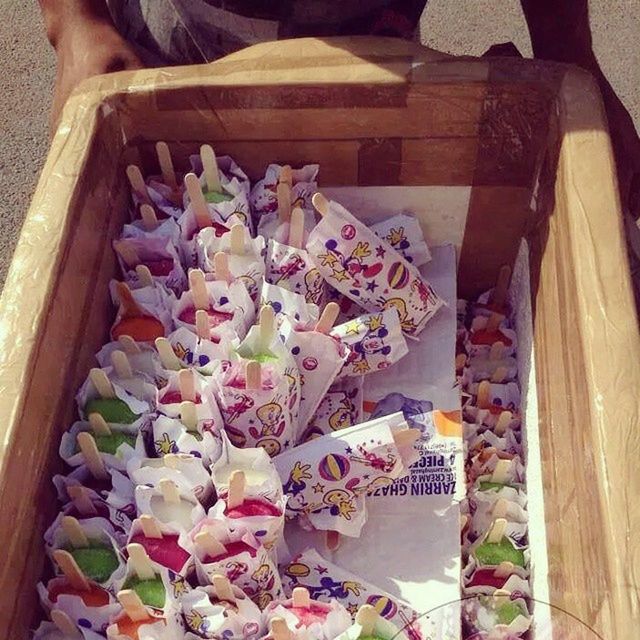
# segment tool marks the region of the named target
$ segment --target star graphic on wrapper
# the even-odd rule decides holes
[[[184,577],[179,574],[174,574],[173,576],[169,576],[172,578],[170,583],[173,588],[174,596],[176,599],[188,591]]]
[[[338,258],[334,254],[330,253],[322,254],[318,256],[321,262],[321,266],[328,266],[333,267],[338,262]]]
[[[353,451],[351,447],[347,447],[345,450],[346,453],[348,454],[352,454],[353,452]]]
[[[339,270],[333,269],[332,277],[338,282],[341,282],[347,279],[348,279],[348,275],[346,271],[347,270]]]
[[[374,292],[375,292],[375,289],[380,285],[374,281],[369,281],[366,286],[367,291]]]
[[[318,482],[317,484],[312,487],[314,493],[322,493],[324,490],[324,485]]]
[[[177,449],[175,441],[171,440],[167,432],[162,434],[162,438],[154,443],[158,452],[161,454],[165,454],[176,453]]]
[[[328,569],[325,567],[318,565],[313,569],[320,575],[322,575],[328,573]]]
[[[353,369],[355,373],[359,373],[363,374],[369,371],[370,367],[364,358],[353,363]]]
[[[349,322],[345,325],[345,335],[358,335],[360,326],[360,322],[356,319]]]
[[[357,605],[353,603],[349,603],[346,607],[347,610],[352,617],[356,615],[359,609],[358,605]]]
[[[376,331],[383,326],[383,318],[382,313],[378,315],[372,315],[368,322],[368,327],[370,331]]]
[[[386,251],[382,246],[378,246],[376,250],[376,257],[380,258],[384,258]]]

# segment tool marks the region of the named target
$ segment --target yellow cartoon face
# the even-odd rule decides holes
[[[281,450],[281,445],[277,439],[273,438],[264,438],[257,442],[256,445],[265,449],[269,456],[273,457],[279,454]]]
[[[282,408],[278,403],[272,402],[259,407],[256,412],[258,418],[264,426],[273,426],[277,424],[282,415]]]
[[[318,269],[314,268],[307,272],[304,277],[305,284],[307,288],[307,293],[305,297],[308,302],[319,304],[321,300],[323,292],[323,286],[324,280]]]
[[[351,520],[351,516],[357,510],[350,495],[346,490],[340,489],[335,489],[326,493],[323,499],[324,503],[330,507],[332,515],[339,515],[347,520]]]
[[[329,418],[329,424],[332,430],[337,431],[351,426],[351,413],[348,409],[344,408],[338,408]]]
[[[253,573],[251,577],[260,585],[266,584],[270,580],[271,574],[271,570],[269,564],[261,564]]]

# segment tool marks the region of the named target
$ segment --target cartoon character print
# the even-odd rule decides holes
[[[397,229],[392,227],[384,238],[392,247],[401,252],[403,252],[409,248],[410,244],[407,238],[404,226],[400,226]],[[409,261],[412,261],[408,258]]]
[[[226,407],[221,408],[225,424],[232,423],[240,416],[250,410],[254,405],[254,400],[245,394],[237,394],[235,397],[236,402]]]
[[[385,359],[392,351],[392,347],[385,342],[385,338],[390,334],[383,320],[383,314],[377,314],[370,317],[361,324],[356,319],[347,325],[347,334],[351,331],[356,334],[364,327],[367,331],[362,339],[351,345],[351,352],[348,363],[355,374],[364,374],[373,369],[376,370],[385,367]],[[349,329],[350,324],[354,324],[353,328]]]
[[[338,409],[331,414],[328,419],[329,425],[333,431],[336,431],[350,427],[354,425],[355,421],[354,417],[357,416],[357,408],[350,398],[348,393],[343,392],[344,396],[341,400]]]
[[[248,566],[246,563],[240,562],[236,560],[233,560],[226,563],[225,568],[225,573],[227,577],[232,583],[237,581],[243,576],[248,573]]]
[[[372,253],[369,242],[358,242],[356,246],[347,256],[337,249],[339,242],[335,239],[329,239],[324,243],[328,253],[318,255],[322,265],[330,267],[332,271],[331,277],[339,283],[350,278],[358,288],[364,288],[365,284],[364,280],[374,278],[382,271],[383,265],[382,261],[370,260]],[[349,225],[345,225],[342,230],[342,234],[345,239],[352,239],[356,231]]]
[[[433,410],[433,403],[427,400],[419,400],[409,397],[397,392],[393,392],[378,401],[370,417],[371,420],[401,411],[410,428],[416,428],[420,430],[422,434],[422,438],[428,440],[435,434],[435,427],[430,415]]]
[[[314,267],[305,274],[304,279],[306,290],[304,295],[307,303],[321,305],[325,294],[325,288],[324,279],[319,270]]]
[[[264,449],[270,457],[274,457],[280,453],[282,449],[282,445],[277,439],[273,438],[263,438],[256,443],[256,446]]]
[[[287,481],[283,486],[283,492],[294,496],[305,490],[307,486],[304,480],[310,480],[314,477],[310,474],[311,465],[302,463],[298,461],[294,465],[290,473],[289,479]]]
[[[319,584],[307,584],[300,579],[311,575],[311,568],[300,562],[293,562],[284,569],[284,574],[289,578],[291,589],[295,586],[300,586],[304,587],[308,590],[312,600],[321,600],[334,599],[343,600],[353,596],[359,597],[364,588],[361,584],[355,581],[337,581],[329,576],[322,576],[319,581]]]
[[[249,432],[252,437],[257,440],[265,437],[272,436],[277,437],[281,436],[285,429],[286,423],[281,405],[277,402],[271,402],[259,407],[256,411],[256,415],[262,426],[259,429],[254,426],[249,427]]]
[[[211,625],[211,621],[193,608],[189,613],[184,615],[187,626],[193,631],[204,637],[208,637],[208,633]]]
[[[341,489],[334,489],[329,491],[324,495],[323,500],[331,515],[341,517],[348,521],[351,520],[351,517],[357,510],[353,496],[348,491]]]
[[[402,330],[407,333],[415,333],[417,326],[415,322],[409,314],[405,300],[401,298],[392,298],[388,299],[380,298],[376,301],[381,307],[383,311],[390,309],[396,309],[399,317]]]
[[[242,275],[238,276],[237,278],[245,287],[251,298],[254,302],[256,301],[259,293],[258,280],[259,276],[255,273],[249,273]]]
[[[172,440],[167,432],[163,432],[162,437],[154,442],[155,449],[157,454],[162,456],[163,455],[174,453],[178,453],[179,449],[175,440]]]
[[[271,566],[267,563],[262,563],[251,575],[252,580],[254,581],[256,586],[251,585],[247,585],[242,588],[245,592],[262,611],[266,606],[275,599],[272,592],[276,584],[276,579]]]
[[[303,257],[298,253],[293,253],[284,263],[278,266],[274,266],[271,271],[272,275],[275,279],[274,284],[286,287],[286,281],[291,279],[306,267],[306,263]]]
[[[391,473],[397,462],[397,458],[393,453],[389,452],[385,458],[379,456],[373,452],[369,452],[360,445],[356,448],[360,455],[351,455],[350,460],[370,467],[382,473]]]

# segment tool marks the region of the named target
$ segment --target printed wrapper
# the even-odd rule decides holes
[[[264,178],[255,183],[250,195],[250,203],[253,214],[258,222],[258,232],[267,237],[275,237],[273,233],[278,222],[277,217],[277,188],[282,167],[277,164],[270,164],[266,170]],[[299,207],[306,211],[313,212],[312,197],[317,191],[317,177],[320,165],[314,164],[292,170],[291,208]]]
[[[221,365],[224,371],[230,364],[231,355],[235,342],[239,341],[236,331],[227,323],[220,330],[219,342],[214,342],[198,338],[196,334],[184,327],[179,328],[167,337],[173,348],[174,352],[185,368],[194,368],[204,376],[212,376]]]
[[[128,460],[137,456],[143,456],[145,452],[142,433],[136,423],[129,425],[111,425],[112,432],[122,432],[136,437],[135,448],[126,443],[122,443],[116,451],[115,455],[99,451],[101,457],[107,469],[115,469],[119,471],[125,471]],[[84,456],[77,443],[77,435],[82,432],[88,432],[94,434],[89,422],[77,421],[62,436],[60,441],[59,454],[66,464],[73,467],[85,464]]]
[[[176,572],[170,567],[165,568],[172,570],[173,573],[182,576],[186,576],[190,573],[194,563],[193,554],[193,544],[185,531],[157,521],[155,522],[164,536],[178,536],[178,544],[183,550],[189,554],[188,558],[181,568]],[[135,541],[134,537],[138,535],[145,535],[138,519],[135,519],[132,523],[127,542],[127,544]],[[157,566],[162,566],[159,562]]]
[[[125,390],[117,381],[112,383],[116,397],[126,403],[130,410],[135,414],[140,416],[134,424],[140,429],[145,421],[145,414],[152,410],[151,405],[146,401],[140,400],[130,393]],[[75,397],[79,414],[82,419],[87,419],[88,417],[84,409],[89,401],[101,397],[88,375]],[[108,378],[112,376],[112,367],[103,368]],[[132,425],[121,425],[128,427]]]
[[[196,398],[195,406],[198,423],[204,422],[203,428],[214,433],[220,433],[223,423],[213,389],[208,379],[194,371],[193,375]],[[180,418],[182,397],[180,393],[178,372],[170,372],[167,385],[158,391],[156,403],[158,412],[172,418]],[[172,401],[179,397],[181,401]]]
[[[144,458],[136,457],[130,460],[127,465],[127,473],[136,485],[145,485],[158,488],[158,483],[164,479],[169,479],[177,485],[181,494],[193,497],[203,504],[213,495],[213,488],[210,477],[203,465],[201,458],[186,454],[181,454],[172,457],[171,461],[167,458]]]
[[[251,532],[259,543],[267,550],[277,547],[283,536],[285,520],[286,497],[282,497],[276,502],[270,502],[281,511],[279,516],[247,516],[235,519],[230,518],[225,515],[227,495],[223,495],[208,512],[208,518],[223,523],[232,534],[237,530]],[[252,493],[250,487],[245,493],[245,498],[266,500]]]
[[[505,376],[504,381],[514,381],[517,377],[517,362],[515,358],[511,357],[492,359],[486,356],[477,356],[469,360],[465,369],[464,382],[469,384],[473,382],[478,382],[484,380],[489,380],[499,369],[503,369]]]
[[[153,286],[146,286],[142,284],[136,276],[131,279],[129,285],[132,296],[137,304],[146,312],[161,320],[165,326],[171,327],[170,312],[177,299],[174,292],[161,283],[154,281]],[[118,280],[112,279],[109,283],[109,291],[113,305],[117,308],[119,304],[119,298],[117,290]]]
[[[81,486],[88,489],[88,495],[92,501],[99,500],[104,500],[106,496],[112,488],[112,480],[108,479],[103,481],[96,479],[84,464],[74,468],[67,474],[55,474],[52,479],[56,492],[57,499],[64,505],[71,502],[71,497],[68,493],[68,487],[73,486]],[[123,474],[112,469],[107,471],[110,475],[117,474],[121,476]]]
[[[511,311],[508,302],[501,306],[500,306],[490,302],[490,298],[493,294],[494,289],[491,289],[483,293],[478,297],[476,302],[471,305],[471,313],[475,316],[489,316],[494,312],[499,313],[508,317]]]
[[[462,392],[462,400],[467,401],[462,403],[463,413],[463,417],[465,421],[478,427],[478,430],[487,429],[494,429],[502,413],[507,410],[498,405],[492,406],[487,409],[481,409],[474,405],[475,399],[472,394],[466,392]],[[515,431],[519,430],[521,426],[521,419],[517,412],[512,412],[512,417],[506,426],[507,429]]]
[[[154,407],[157,389],[154,378],[142,372],[133,372],[132,378],[121,378],[113,367],[107,365],[103,370],[112,384],[117,385],[139,401],[147,403],[150,407]],[[160,380],[163,380],[161,375]]]
[[[504,343],[503,357],[511,357],[515,355],[517,347],[517,334],[503,323],[495,332],[490,334],[490,344],[475,344],[479,339],[479,333],[484,331],[484,327],[487,319],[483,317],[475,319],[471,330],[468,334],[465,346],[467,352],[470,358],[481,357],[488,357],[493,344],[500,342]]]
[[[123,239],[134,238],[138,239],[153,238],[163,238],[171,240],[175,249],[178,250],[179,242],[180,230],[175,217],[158,220],[158,225],[152,230],[147,229],[143,220],[139,218],[134,220],[130,223],[124,225],[119,239]]]
[[[482,595],[492,595],[498,589],[506,590],[517,597],[532,598],[531,588],[528,580],[522,578],[515,573],[503,578],[493,577],[485,581],[490,584],[483,584],[483,580],[482,575],[492,574],[492,570],[485,570],[479,569],[467,575],[466,570],[463,574],[463,593],[465,596]]]
[[[187,285],[187,280],[179,252],[180,245],[176,246],[174,238],[166,235],[133,235],[113,242],[114,250],[123,276],[132,289],[141,287],[135,268],[139,264],[148,266],[154,282],[176,293],[182,291]],[[114,247],[124,245],[137,254],[140,261],[136,264],[128,264]],[[154,275],[153,263],[158,261],[171,263],[171,268],[166,275]],[[172,223],[178,231],[176,223]]]
[[[229,314],[233,317],[211,329],[211,339],[216,342],[228,335],[228,329],[231,328],[241,338],[245,336],[249,327],[253,324],[255,316],[255,306],[245,286],[239,281],[229,283],[220,280],[206,281],[205,285],[209,296],[210,309]],[[195,308],[191,292],[187,290],[181,296],[172,310],[172,316],[176,328],[183,327],[195,333],[196,332],[195,321],[193,324],[180,319],[180,314],[189,308]]]
[[[396,479],[408,473],[408,467],[419,459],[419,455],[413,447],[401,450],[395,443],[394,433],[408,427],[402,415],[398,413],[317,438],[276,457],[274,463],[283,481],[283,489],[289,496],[286,515],[290,519],[298,518],[302,526],[322,530],[332,530],[351,537],[358,537],[366,521],[365,497],[380,487],[389,485]]]
[[[362,637],[377,638],[384,640],[404,640],[406,637],[401,630],[397,628],[394,624],[382,617],[378,617],[376,621],[370,636],[365,636],[362,631],[362,626],[356,622],[351,625],[347,630],[336,637],[335,640],[358,640]]]
[[[198,220],[192,207],[188,206],[178,221],[180,232],[180,252],[183,257],[183,261],[185,268],[197,267],[198,263],[199,250],[198,249],[198,236],[203,229],[200,228]],[[223,222],[220,216],[208,208],[212,226],[203,228],[213,228],[216,234],[220,237],[230,231],[232,225],[238,223],[242,223],[242,220],[233,214],[227,221]]]
[[[111,620],[121,612],[122,608],[113,595],[107,591],[110,603],[99,607],[91,607],[86,605],[80,596],[65,594],[58,595],[55,603],[49,599],[49,589],[53,589],[57,585],[66,584],[66,578],[55,577],[47,582],[46,586],[43,582],[38,583],[37,588],[41,604],[48,613],[54,608],[64,612],[77,624],[82,621],[80,625],[83,629],[88,629],[103,636]]]
[[[487,448],[493,448],[499,451],[522,457],[523,453],[522,445],[514,431],[508,429],[501,438],[490,430],[478,431],[478,425],[468,425],[466,422],[463,426],[464,430],[464,443],[466,456],[472,457],[481,451]]]
[[[234,254],[231,250],[231,232],[219,236],[213,228],[204,228],[197,236],[198,262],[199,267],[207,274],[216,273],[213,261],[215,253],[222,252],[227,253],[229,270],[233,279],[242,282],[254,302],[258,300],[261,288],[265,275],[265,264],[263,256],[265,248],[265,240],[261,235],[253,239],[245,226],[244,251],[243,255]]]
[[[316,322],[319,318],[319,309],[317,305],[307,303],[303,296],[290,291],[282,287],[265,282],[262,288],[260,300],[260,306],[268,305],[272,306],[275,312],[279,316],[283,315],[296,322],[309,323]]]
[[[235,602],[234,604],[219,601],[212,586],[199,586],[185,594],[181,600],[182,613],[187,627],[199,638],[210,640],[217,640],[221,638],[242,638],[248,640],[255,640],[263,635],[265,629],[262,619],[261,611],[253,601],[247,597],[239,587],[232,586]]]
[[[116,470],[109,470],[112,486],[105,499],[108,504],[114,508],[125,513],[131,521],[137,517],[137,510],[135,498],[135,485],[127,475]]]
[[[33,633],[32,640],[69,640],[68,636],[59,630],[57,626],[53,623],[48,621],[42,621],[38,627]],[[80,637],[84,640],[103,640],[103,636],[83,627],[77,627],[80,633]]]
[[[156,209],[166,216],[177,220],[183,212],[182,201],[182,193],[183,189],[179,187],[178,193],[174,194],[173,190],[163,182],[161,176],[149,176],[145,181],[147,191],[155,209]],[[143,204],[147,203],[146,199],[140,197],[138,193],[132,189],[132,197],[136,211]],[[176,178],[179,185],[181,185],[183,180],[183,175],[177,175]]]
[[[523,524],[507,521],[506,529],[504,535],[515,548],[524,552],[525,564],[525,569],[529,567],[529,562],[530,558],[528,546],[528,523]],[[484,543],[488,531],[490,527],[489,522],[487,528],[475,539],[470,536],[470,531],[467,529],[467,535],[463,542],[463,554],[467,553],[469,557],[474,559],[478,567],[486,566],[480,564],[475,554],[478,547]]]
[[[479,596],[462,601],[462,611],[463,629],[466,637],[471,637],[472,634],[478,634],[488,633],[491,640],[506,640],[521,637],[530,629],[532,620],[525,599],[511,596],[511,602],[516,602],[524,613],[516,617],[510,625],[498,624],[498,616],[496,611],[503,599],[495,599],[491,596]],[[483,637],[477,635],[473,637]]]
[[[224,493],[228,491],[230,477],[233,471],[240,470],[244,472],[246,490],[253,495],[262,497],[274,503],[278,502],[283,495],[280,477],[273,464],[272,460],[263,448],[239,448],[233,445],[224,431],[222,437],[222,453],[218,460],[212,464],[211,470],[213,482],[218,494]]]
[[[284,601],[271,603],[264,611],[264,619],[268,629],[273,618],[283,618],[287,623],[288,628],[293,631],[293,639],[298,640],[333,640],[342,636],[344,632],[352,626],[351,615],[339,601],[334,599],[327,603],[312,601],[313,605],[326,611],[326,619],[322,623],[314,622],[310,625],[306,626],[301,622],[295,612],[290,609],[293,605],[293,600],[289,599]]]
[[[76,518],[81,524],[86,522],[90,524],[92,530],[98,529],[106,532],[115,540],[119,547],[125,542],[131,523],[126,514],[112,507],[102,500],[99,506],[95,504],[99,510],[96,515],[83,515],[78,513],[71,503],[67,504],[64,510],[58,513],[55,519],[45,532],[43,536],[46,548],[54,548],[57,540],[64,538],[64,533],[62,529],[62,519],[66,516],[71,516]]]
[[[283,593],[280,576],[269,551],[260,545],[251,533],[238,531],[224,535],[225,527],[217,523],[207,522],[192,532],[192,538],[199,532],[207,529],[214,531],[217,539],[223,544],[242,541],[256,551],[254,556],[247,550],[233,556],[220,560],[209,561],[209,557],[196,546],[196,572],[201,585],[211,584],[213,576],[217,574],[225,575],[232,584],[240,588],[260,609],[264,609],[269,603],[282,597]]]
[[[152,422],[153,442],[155,453],[160,457],[167,454],[178,453],[190,454],[200,459],[202,464],[208,466],[220,456],[221,450],[221,441],[220,432],[211,421],[205,420],[197,423],[195,432],[188,431],[186,427],[180,420],[162,415]]]
[[[466,471],[470,483],[479,483],[485,481],[491,481],[491,475],[496,467],[498,460],[503,459],[510,460],[510,465],[506,474],[507,484],[520,485],[524,484],[525,474],[525,469],[519,456],[513,456],[506,453],[491,449],[485,449],[471,459],[468,463]]]
[[[150,344],[142,343],[136,343],[139,350],[139,353],[130,353],[126,352],[127,358],[134,374],[139,372],[153,381],[156,387],[163,387],[167,382],[168,372],[163,368],[157,352]],[[111,356],[114,351],[124,351],[122,344],[118,341],[113,341],[105,344],[95,356],[100,367],[104,369],[111,367]]]
[[[429,283],[424,280],[419,271],[385,241],[377,237],[372,231],[336,202],[331,202],[329,210],[310,235],[307,248],[318,269],[329,284],[370,312],[376,312],[396,308],[404,333],[416,337],[444,303]]]
[[[339,305],[340,312],[337,319],[337,324],[343,324],[352,320],[363,314],[365,310],[360,305],[341,293],[341,292],[331,286],[327,288],[326,302],[334,302]]]
[[[304,551],[282,568],[283,585],[286,593],[290,595],[295,587],[302,586],[308,590],[312,599],[323,602],[330,602],[334,599],[341,603],[354,618],[361,605],[371,604],[389,624],[394,625],[396,631],[387,638],[407,638],[411,640],[426,640],[435,636],[430,635],[424,627],[429,621],[402,601],[340,567],[326,560],[313,548]],[[405,635],[396,635],[400,629]]]
[[[287,244],[290,234],[290,222],[281,222],[277,211],[264,214],[258,222],[257,233],[267,238],[271,238],[280,243]],[[310,208],[303,208],[303,243],[305,243],[310,233],[316,225],[316,216],[312,204]]]
[[[370,225],[371,230],[379,237],[383,239],[404,257],[410,263],[417,267],[427,263],[431,260],[431,254],[425,239],[419,222],[413,215],[402,213],[390,217],[380,222]]]
[[[138,515],[146,514],[153,516],[160,522],[168,525],[177,530],[188,532],[202,520],[206,517],[206,513],[200,503],[190,493],[184,493],[180,491],[181,500],[188,502],[191,508],[188,517],[181,521],[179,517],[159,518],[158,513],[155,509],[155,501],[161,502],[163,498],[159,490],[152,487],[139,485],[135,487],[135,499]]]
[[[486,410],[498,415],[504,410],[508,410],[515,414],[520,408],[521,397],[519,386],[515,381],[502,384],[494,383],[490,383],[490,390],[489,399],[490,405]],[[468,391],[475,397],[477,397],[478,387],[479,382],[468,386]]]
[[[265,261],[266,267],[266,274],[265,278],[268,282],[303,296],[307,303],[312,303],[322,307],[326,296],[326,283],[324,279],[306,250],[292,247],[270,238],[268,243]]]
[[[141,640],[174,640],[184,638],[184,629],[179,611],[173,608],[169,611],[165,612],[165,616],[161,616],[154,614],[152,608],[146,607],[147,611],[151,619],[149,623],[142,624],[137,629],[138,638]],[[129,640],[129,636],[123,635],[116,635],[115,640]],[[111,622],[117,623],[121,616]]]
[[[347,377],[333,383],[328,390],[315,412],[301,438],[299,442],[304,443],[320,436],[351,427],[362,422],[364,418],[363,407],[363,376],[359,377]]]
[[[347,362],[351,352],[337,337],[313,330],[313,325],[292,324],[286,317],[280,325],[279,330],[287,348],[291,354],[300,374],[300,403],[298,415],[299,430],[304,429],[317,410],[327,391]]]
[[[349,347],[351,353],[339,376],[360,376],[385,369],[398,361],[408,353],[408,347],[400,323],[397,311],[393,308],[383,312],[360,316],[352,321],[336,326],[330,334]]]

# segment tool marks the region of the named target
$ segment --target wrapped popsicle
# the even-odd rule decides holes
[[[320,315],[318,306],[314,304],[309,304],[302,295],[295,293],[276,285],[265,282],[262,288],[260,302],[261,307],[267,305],[272,307],[278,318],[281,316],[286,316],[292,321],[305,323],[306,324],[318,321]]]
[[[183,368],[192,367],[205,376],[212,376],[220,365],[224,370],[229,366],[234,345],[234,341],[239,341],[236,332],[230,324],[220,325],[217,331],[216,342],[210,341],[210,330],[206,315],[196,313],[196,334],[184,327],[180,327],[166,338],[166,342],[156,342],[156,346],[163,360],[164,365],[167,369],[177,371]]]
[[[122,335],[118,340],[106,343],[95,356],[99,366],[104,369],[114,365],[113,354],[120,351],[125,353],[132,374],[140,374],[152,381],[157,387],[166,384],[167,369],[157,351],[149,343],[139,343],[133,340],[130,336]],[[120,356],[115,357],[123,362]],[[166,340],[164,337],[157,340]]]
[[[496,567],[507,561],[519,569],[527,569],[529,562],[529,554],[526,542],[522,539],[525,528],[516,524],[507,522],[504,518],[497,518],[492,523],[486,534],[474,542],[469,549],[469,554],[479,567]]]
[[[162,381],[166,372],[157,370],[155,378],[143,372],[135,371],[132,366],[128,356],[125,351],[119,350],[113,350],[110,357],[111,365],[103,369],[109,380],[137,399],[147,403],[151,407],[155,406],[156,392],[156,379]]]
[[[466,637],[483,637],[479,634],[493,634],[487,637],[519,638],[524,636],[531,626],[531,616],[526,601],[517,593],[512,594],[506,590],[497,590],[491,595],[465,599],[462,612],[463,627]]]
[[[322,220],[310,234],[307,248],[318,269],[329,284],[371,313],[392,308],[397,309],[404,332],[412,336],[417,336],[428,322],[444,303],[429,283],[425,281],[419,271],[385,241],[377,237],[372,231],[336,202],[328,202],[317,193],[313,203],[323,215]]]
[[[393,640],[397,638],[406,638],[405,634],[393,624],[380,614],[372,604],[365,604],[360,607],[357,612],[355,618],[355,624],[339,636],[337,640]]]
[[[116,318],[111,328],[111,340],[117,340],[122,336],[128,336],[138,342],[152,342],[158,337],[166,335],[171,329],[170,318],[165,309],[156,304],[150,305],[136,299],[126,283],[121,282],[114,284],[119,301],[119,306]]]
[[[514,331],[506,326],[503,316],[497,313],[493,313],[489,316],[479,316],[474,318],[467,341],[466,346],[467,351],[470,357],[483,356],[489,356],[492,346],[496,343],[501,343],[503,346],[501,352],[502,357],[512,356],[515,352],[517,345],[517,337]]]
[[[515,380],[517,376],[517,362],[515,358],[504,355],[505,348],[502,342],[496,342],[490,348],[489,355],[477,355],[469,359],[467,366],[467,372],[466,379],[470,383],[485,380],[489,380],[495,383],[502,383]]]
[[[420,224],[416,217],[405,213],[400,213],[385,219],[370,226],[376,235],[384,240],[403,256],[410,263],[418,268],[431,260],[431,254],[424,238]]]
[[[314,439],[276,457],[274,463],[282,479],[285,493],[289,494],[287,505],[287,518],[297,518],[303,527],[334,531],[349,536],[358,537],[366,519],[365,497],[379,487],[390,484],[396,479],[408,473],[408,467],[420,457],[414,447],[420,431],[408,429],[402,414],[398,413]]]
[[[60,609],[52,609],[49,614],[53,622],[43,621],[33,633],[33,640],[101,640],[102,636],[82,626],[75,623],[65,612]]]
[[[129,589],[118,592],[117,597],[123,611],[106,630],[107,640],[142,640],[148,638],[155,640],[170,640],[170,638],[179,637],[176,633],[177,620],[173,619],[172,629],[167,624],[167,618],[154,612],[145,606],[135,591]]]

